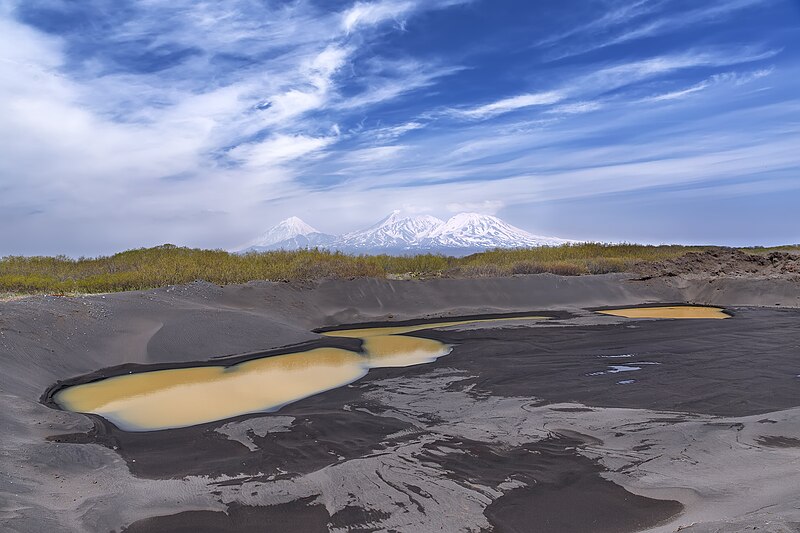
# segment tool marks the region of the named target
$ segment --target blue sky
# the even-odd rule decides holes
[[[800,2],[793,0],[388,0],[368,1],[170,0],[0,0],[0,254],[96,254],[168,242],[193,246],[234,248],[283,218],[296,214],[322,231],[337,233],[368,225],[394,209],[445,217],[460,210],[490,213],[537,234],[610,241],[763,244],[800,242]]]

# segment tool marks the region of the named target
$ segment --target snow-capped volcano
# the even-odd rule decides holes
[[[379,248],[398,249],[404,249],[416,247],[434,230],[443,224],[443,221],[435,217],[426,215],[409,217],[403,217],[398,210],[394,212],[376,224],[366,229],[346,234],[336,241],[335,246],[340,249],[355,249],[366,250]]]
[[[294,250],[304,248],[324,247],[332,243],[337,237],[320,232],[297,217],[293,216],[282,221],[267,231],[242,252],[278,250]]]
[[[567,240],[551,237],[545,237],[534,235],[511,225],[494,216],[474,213],[461,213],[452,217],[446,222],[431,231],[420,244],[425,248],[515,248],[565,244]]]
[[[280,222],[275,226],[271,228],[252,245],[257,246],[268,246],[294,237],[307,235],[320,232],[297,217],[293,216]]]
[[[570,241],[558,238],[537,236],[509,224],[494,216],[471,213],[459,213],[445,222],[430,215],[403,216],[400,211],[395,211],[381,221],[365,229],[337,236],[322,233],[296,217],[286,219],[268,231],[242,252],[257,252],[273,250],[293,250],[307,248],[319,248],[359,254],[394,254],[439,253],[451,255],[462,255],[497,248],[516,248],[563,244]]]

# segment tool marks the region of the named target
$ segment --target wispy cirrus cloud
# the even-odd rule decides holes
[[[473,0],[437,0],[430,2],[422,2],[418,0],[377,0],[369,2],[357,2],[341,14],[341,27],[348,34],[363,26],[376,25],[389,21],[402,25],[403,19],[421,8],[428,9],[443,9],[456,5],[469,3]]]
[[[646,15],[658,12],[663,6],[666,0],[638,0],[631,2],[624,1],[612,6],[597,18],[589,22],[575,25],[565,31],[549,36],[538,41],[535,46],[543,47],[550,46],[574,36],[582,34],[594,35],[606,32],[618,26],[623,25]]]
[[[301,135],[293,135],[277,134],[260,142],[241,144],[230,150],[227,154],[232,160],[240,162],[249,167],[272,167],[318,152],[336,141],[337,136],[317,137],[312,137]]]
[[[577,78],[574,83],[577,91],[609,91],[659,76],[663,76],[673,72],[701,67],[708,68],[725,67],[761,61],[773,58],[780,53],[781,49],[773,49],[726,47],[727,48],[696,49],[677,54],[662,55],[641,60],[622,63],[600,69]]]
[[[687,11],[683,10],[677,16],[669,9],[674,2],[667,0],[644,0],[631,3],[625,3],[595,20],[559,35],[553,36],[536,44],[540,47],[552,47],[564,42],[565,38],[582,35],[588,36],[587,42],[578,45],[570,44],[549,56],[551,60],[562,59],[591,51],[640,39],[678,31],[684,28],[705,23],[718,23],[735,12],[770,3],[776,0],[728,0],[705,3],[701,6]]]
[[[671,0],[610,0],[606,10],[587,22],[583,14],[594,8],[578,0],[543,3],[385,0],[332,3],[303,0],[288,3],[101,0],[5,0],[0,8],[0,221],[21,231],[0,235],[0,252],[93,253],[166,241],[213,247],[247,241],[255,228],[294,214],[330,231],[348,230],[371,220],[371,213],[401,207],[445,216],[449,205],[497,213],[523,213],[516,224],[532,223],[541,203],[618,194],[644,194],[657,187],[723,187],[726,179],[737,181],[728,191],[758,190],[758,181],[781,187],[799,164],[790,147],[798,138],[797,53],[790,39],[794,17],[778,1],[738,0],[697,5]],[[680,29],[681,41],[639,38],[666,34]],[[560,52],[593,51],[552,62]],[[607,46],[616,39],[636,46]]]
[[[17,36],[4,54],[7,71],[8,91],[26,95],[25,100],[14,105],[8,116],[22,121],[22,130],[36,127],[34,109],[49,109],[66,120],[50,126],[54,135],[83,145],[106,146],[111,138],[135,146],[145,145],[136,136],[153,139],[167,158],[186,163],[186,158],[176,157],[169,147],[189,151],[199,163],[222,148],[235,157],[230,159],[244,165],[258,165],[269,159],[267,153],[276,148],[276,160],[291,161],[294,152],[281,144],[287,139],[296,139],[298,146],[326,147],[337,138],[319,135],[321,129],[335,127],[335,122],[306,124],[304,116],[332,107],[355,108],[387,101],[426,85],[458,67],[434,70],[419,62],[375,74],[363,92],[342,96],[337,77],[352,60],[357,45],[347,43],[345,33],[332,23],[342,17],[340,13],[322,12],[303,2],[271,10],[243,1],[224,5],[196,4],[179,0],[170,4],[154,3],[151,10],[134,6],[115,31],[96,36],[110,45],[136,43],[143,48],[140,54],[129,57],[110,54],[114,46],[84,49],[82,36],[51,37],[15,20],[62,16],[58,9],[52,12],[27,4],[17,4],[16,10],[6,10],[4,35]],[[396,2],[354,4],[352,13],[361,13],[347,31],[378,25],[386,19],[377,15],[399,7]],[[195,49],[203,51],[154,72],[143,69],[141,62],[150,59],[151,51],[168,46],[172,49]],[[398,8],[408,17],[425,6],[409,3]],[[91,17],[93,13],[72,10],[71,17]],[[257,58],[264,53],[274,56],[267,64]],[[74,9],[66,3],[54,2],[55,8]],[[199,73],[209,68],[215,73],[212,79]],[[91,131],[101,132],[105,142],[98,142]],[[267,137],[266,141],[252,141],[253,137]],[[297,158],[307,152],[298,148]],[[108,160],[102,166],[114,166]]]
[[[557,91],[546,91],[546,92],[522,94],[498,100],[470,108],[462,109],[453,109],[449,112],[456,116],[471,119],[483,119],[490,118],[521,109],[537,106],[543,106],[553,104],[560,101],[564,98],[563,94]]]
[[[709,78],[689,87],[656,95],[645,99],[645,101],[651,101],[655,102],[675,100],[684,98],[705,90],[718,84],[731,84],[739,86],[768,76],[775,70],[771,68],[766,68],[748,72],[728,72],[714,75]]]
[[[390,141],[402,136],[412,131],[423,129],[426,125],[420,121],[410,121],[393,126],[385,127],[379,127],[373,130],[372,133],[378,141]]]
[[[664,55],[604,66],[600,68],[578,73],[545,91],[522,94],[467,108],[450,108],[440,111],[442,115],[471,120],[485,120],[516,112],[523,112],[538,108],[547,115],[583,113],[599,109],[603,103],[593,97],[687,69],[724,67],[761,61],[775,57],[781,50],[746,47],[721,49],[715,48],[690,50],[682,53]],[[713,77],[683,91],[687,94],[698,91],[719,80]],[[743,74],[718,74],[717,76],[731,75],[743,80],[748,76]],[[753,76],[760,77],[769,74],[769,69],[763,69]],[[664,100],[672,98],[666,94],[660,98]],[[674,97],[680,97],[677,90]]]
[[[449,65],[427,64],[414,61],[379,61],[377,67],[373,66],[369,68],[371,76],[362,84],[363,88],[359,93],[340,98],[333,104],[337,109],[350,110],[389,103],[396,99],[425,88],[434,85],[443,78],[454,75],[464,69],[458,65]]]
[[[600,101],[578,101],[572,103],[556,106],[544,111],[548,114],[559,114],[570,115],[582,113],[586,113],[602,109],[603,105]]]
[[[723,2],[711,3],[683,13],[679,16],[664,16],[621,34],[600,45],[606,46],[679,29],[686,26],[711,21],[718,21],[733,12],[764,4],[774,0],[727,0]]]
[[[343,13],[341,24],[343,29],[346,33],[350,33],[360,26],[367,25],[374,25],[389,20],[393,20],[397,22],[415,7],[415,2],[408,0],[404,1],[390,0],[384,0],[372,2],[358,2]]]

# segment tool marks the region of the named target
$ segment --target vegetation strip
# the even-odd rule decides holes
[[[259,280],[280,281],[326,279],[374,278],[489,277],[522,274],[552,273],[560,275],[598,274],[629,271],[638,264],[677,258],[690,252],[711,249],[707,247],[583,243],[539,248],[494,250],[459,258],[437,255],[391,256],[387,255],[357,256],[318,250],[280,251],[239,255],[219,250],[192,249],[167,245],[151,248],[131,250],[105,257],[72,259],[65,256],[47,257],[8,256],[0,259],[0,293],[25,294],[49,293],[55,294],[95,293],[141,290],[202,280],[221,285]],[[747,249],[758,254],[769,249]]]

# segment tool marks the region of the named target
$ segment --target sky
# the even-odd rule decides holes
[[[163,243],[234,250],[286,217],[296,215],[325,233],[341,233],[370,225],[395,209],[445,218],[462,210],[492,214],[533,233],[580,240],[741,245],[800,243],[800,0],[307,0],[0,0],[0,256],[41,254],[94,255]]]

